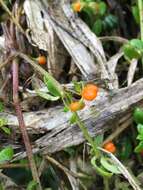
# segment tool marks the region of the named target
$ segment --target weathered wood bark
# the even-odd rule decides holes
[[[83,111],[80,115],[83,121],[87,127],[89,132],[90,132],[91,136],[95,136],[100,133],[102,133],[112,127],[117,125],[115,124],[119,123],[119,121],[125,114],[126,113],[131,112],[136,105],[142,103],[143,91],[143,80],[140,80],[133,85],[129,88],[127,88],[120,90],[111,97],[109,96],[102,98],[89,108],[87,108],[84,113]],[[66,122],[61,125],[61,129],[59,132],[58,127],[50,133],[39,139],[35,142],[38,147],[46,147],[46,151],[49,152],[53,152],[61,150],[66,147],[70,146],[77,145],[83,142],[84,140],[82,133],[79,128],[75,125],[71,126]]]
[[[143,78],[135,83],[131,86],[123,89],[118,90],[111,95],[103,95],[89,106],[88,104],[84,110],[79,112],[80,117],[87,127],[89,132],[92,137],[104,132],[111,128],[116,127],[117,123],[119,125],[129,118],[135,106],[142,106],[143,102]],[[71,115],[70,113],[63,113],[61,106],[57,106],[48,110],[28,113],[23,114],[28,128],[30,127],[34,128],[38,131],[47,131],[47,133],[42,137],[35,141],[35,145],[36,151],[43,151],[46,153],[53,153],[62,150],[67,147],[77,145],[81,143],[85,140],[79,128],[75,125],[70,125],[68,121]],[[14,124],[16,125],[15,121],[11,119],[11,125]],[[124,119],[127,113],[130,113],[128,117]],[[1,113],[0,116],[7,116],[3,113]]]

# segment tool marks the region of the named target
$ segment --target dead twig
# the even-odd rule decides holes
[[[23,29],[17,20],[7,6],[3,0],[0,0],[0,3],[5,11],[8,13],[11,18],[13,22],[19,29],[21,33],[25,35],[25,33]]]
[[[4,164],[0,164],[0,169],[13,168],[26,168],[24,167],[29,168],[29,164],[11,164],[8,163]]]
[[[73,176],[75,178],[89,178],[89,176],[85,175],[86,174],[76,173],[70,170],[58,162],[58,161],[51,157],[47,155],[45,157],[49,162],[53,164],[60,169],[67,175],[67,174]]]
[[[13,78],[13,99],[16,112],[19,124],[19,127],[21,131],[24,142],[26,149],[27,155],[28,157],[31,170],[34,181],[36,181],[39,185],[39,190],[42,190],[41,183],[40,185],[40,180],[38,174],[38,173],[35,162],[33,156],[32,149],[30,143],[30,142],[26,128],[24,121],[23,116],[20,105],[18,95],[18,83],[19,79],[18,74],[18,60],[16,59],[14,59],[12,64]]]

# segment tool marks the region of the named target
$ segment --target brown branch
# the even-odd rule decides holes
[[[8,163],[4,164],[0,164],[0,168],[2,169],[11,168],[25,168],[25,167],[29,168],[29,164],[11,164]]]
[[[30,166],[32,174],[34,181],[36,181],[39,185],[39,189],[42,190],[41,183],[40,185],[40,180],[38,174],[38,173],[34,159],[31,146],[30,143],[30,142],[26,128],[24,121],[23,116],[20,105],[19,101],[18,92],[18,85],[19,81],[18,74],[18,60],[16,59],[12,61],[14,62],[12,64],[13,78],[13,99],[16,112],[19,124],[20,132],[21,130],[22,135],[26,150]]]

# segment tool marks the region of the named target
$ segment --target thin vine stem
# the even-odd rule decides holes
[[[90,144],[92,147],[95,154],[96,155],[98,155],[98,150],[96,145],[89,133],[87,129],[82,122],[78,114],[76,113],[75,112],[76,118],[76,122],[79,127],[81,130],[83,134],[86,139]]]
[[[143,1],[142,0],[138,0],[139,16],[140,16],[140,27],[141,39],[143,42]]]
[[[104,190],[110,190],[109,187],[109,179],[106,177],[103,178],[104,182]]]

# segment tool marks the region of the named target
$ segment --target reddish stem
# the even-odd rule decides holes
[[[13,62],[12,66],[13,76],[13,99],[16,112],[19,124],[19,127],[22,135],[26,150],[29,162],[29,163],[31,170],[33,178],[33,180],[37,182],[39,185],[39,190],[42,190],[41,183],[40,185],[40,180],[38,174],[38,173],[34,159],[30,142],[26,128],[24,121],[22,112],[19,100],[18,93],[18,85],[19,81],[18,72],[18,63],[17,59],[14,59]]]

